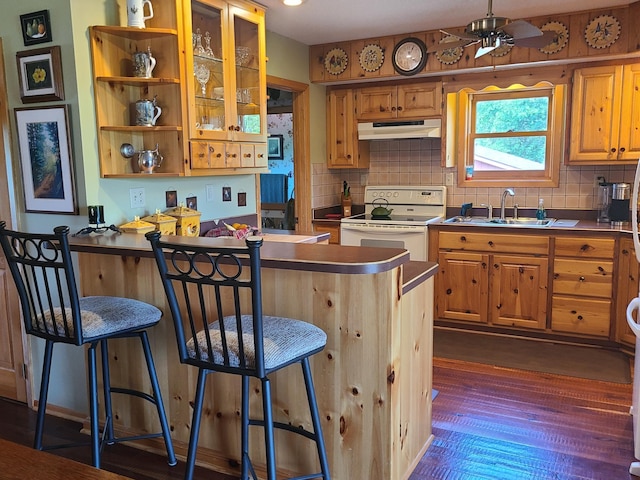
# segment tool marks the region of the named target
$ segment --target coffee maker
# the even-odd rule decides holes
[[[629,183],[613,183],[611,190],[611,203],[609,209],[609,216],[612,226],[622,226],[622,223],[629,222],[630,210],[630,192],[631,188]]]

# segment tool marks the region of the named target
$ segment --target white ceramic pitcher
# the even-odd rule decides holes
[[[145,21],[152,18],[154,15],[152,5],[150,0],[127,0],[127,19],[129,27],[145,28]],[[148,17],[144,15],[144,5],[148,5],[149,13]]]

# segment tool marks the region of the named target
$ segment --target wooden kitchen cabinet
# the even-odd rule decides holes
[[[548,258],[528,257],[520,255],[494,255],[490,267],[491,275],[490,316],[492,324],[520,328],[529,328],[541,330],[546,329],[548,286]]]
[[[553,264],[552,310],[553,314],[551,324],[552,331],[609,338],[612,313],[614,258],[615,239],[595,237],[564,237],[558,236],[555,240],[555,256]]]
[[[488,270],[489,258],[487,254],[478,253],[454,252],[441,251],[438,257],[439,269],[436,282],[436,318],[441,318],[487,324],[488,320],[488,296],[489,274]]]
[[[640,122],[640,64],[590,67],[576,70],[574,74],[571,118],[569,163],[578,164],[608,164],[635,163],[640,155],[640,131],[637,127]]]
[[[442,115],[442,82],[420,82],[407,84],[365,87],[356,90],[356,111],[358,120],[385,120],[409,118],[420,118],[438,116]]]
[[[266,168],[266,144],[267,138],[266,115],[266,58],[264,9],[251,2],[215,0],[193,0],[184,2],[185,33],[185,61],[186,75],[189,81],[185,83],[188,112],[187,132],[190,142],[242,142],[238,162],[227,162],[215,168]],[[208,173],[199,171],[199,161],[191,161],[192,174]],[[190,149],[200,150],[199,145]],[[235,148],[226,148],[233,152]]]
[[[353,89],[335,89],[327,93],[327,117],[326,121],[327,147],[327,168],[369,168],[369,141],[359,141],[357,137],[357,121],[355,117],[354,94]]]
[[[631,347],[635,349],[636,338],[628,325],[626,317],[626,310],[629,303],[632,299],[638,296],[639,292],[640,265],[637,261],[632,238],[623,237],[620,241],[618,260],[617,285],[616,292],[616,326],[616,341]]]
[[[547,299],[549,238],[544,236],[478,233],[459,229],[455,231],[441,231],[438,236],[438,260],[440,267],[436,280],[436,318],[479,323],[490,325],[543,330],[546,326],[546,309]]]
[[[154,171],[153,176],[178,176],[184,174],[183,111],[183,99],[181,86],[184,82],[184,70],[182,60],[181,15],[175,2],[167,0],[157,0],[156,15],[148,21],[148,28],[143,29],[117,26],[91,26],[89,30],[92,58],[94,95],[98,138],[98,149],[101,177],[140,176],[136,155],[130,160],[120,154],[121,144],[128,143],[133,145],[136,151],[158,149],[164,159],[162,165]],[[155,126],[136,126],[135,115],[135,102],[141,99],[154,99],[163,111]],[[140,78],[133,75],[132,55],[137,51],[150,51],[157,62],[151,78]]]
[[[314,233],[329,233],[329,244],[340,244],[340,225],[338,221],[333,223],[324,221],[326,222],[319,223],[317,222],[313,223],[313,229]]]

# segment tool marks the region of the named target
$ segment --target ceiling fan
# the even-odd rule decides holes
[[[466,47],[474,44],[481,43],[480,48],[476,51],[475,59],[488,53],[503,45],[507,45],[534,48],[540,48],[550,43],[556,34],[551,31],[543,31],[530,23],[523,20],[512,20],[508,18],[494,16],[492,9],[492,0],[488,0],[488,9],[486,17],[474,20],[466,26],[464,33],[452,33],[441,30],[442,33],[458,38],[459,40],[442,42],[435,51],[452,49],[458,47]]]

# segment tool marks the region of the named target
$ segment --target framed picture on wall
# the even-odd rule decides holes
[[[273,134],[268,137],[268,159],[284,159],[283,150],[283,144],[284,140],[283,135]]]
[[[23,103],[64,100],[64,94],[62,74],[61,54],[59,45],[45,48],[17,52],[16,57],[19,79],[20,95]]]
[[[18,136],[25,203],[26,212],[36,212],[70,214],[79,214],[75,199],[75,187],[68,118],[68,105],[61,106],[22,108],[16,108],[15,113]]]
[[[41,43],[51,42],[52,40],[51,28],[48,10],[42,10],[22,15],[20,15],[20,22],[25,47]]]

